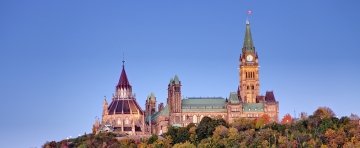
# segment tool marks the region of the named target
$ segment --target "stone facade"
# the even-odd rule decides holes
[[[253,43],[249,20],[246,23],[245,37],[241,55],[240,54],[239,69],[239,85],[236,92],[231,92],[228,98],[216,97],[199,97],[181,98],[181,82],[177,76],[171,79],[168,85],[168,92],[167,105],[158,109],[157,111],[151,110],[152,112],[146,111],[146,120],[147,132],[155,134],[161,134],[167,131],[168,126],[179,126],[184,127],[191,123],[199,123],[203,117],[222,118],[230,123],[239,118],[246,118],[255,119],[261,117],[265,114],[269,116],[271,121],[278,122],[279,104],[276,100],[273,91],[267,91],[264,95],[260,95],[259,66],[259,58]],[[151,106],[155,109],[156,104],[150,104],[157,101],[154,96],[147,99],[146,106]]]
[[[264,95],[260,95],[259,66],[259,58],[252,40],[250,28],[250,22],[246,22],[245,38],[239,62],[239,85],[236,92],[231,92],[227,98],[219,97],[196,97],[182,98],[181,83],[178,75],[171,79],[168,85],[168,95],[166,105],[161,102],[156,110],[156,96],[152,93],[146,98],[145,111],[141,110],[132,92],[131,86],[127,78],[124,67],[122,71],[118,85],[116,87],[115,94],[112,98],[110,106],[104,98],[102,120],[94,124],[95,131],[104,131],[113,130],[111,131],[126,133],[131,135],[146,134],[162,134],[166,132],[169,126],[175,126],[184,127],[191,123],[198,124],[204,116],[215,118],[222,118],[230,123],[239,118],[246,118],[255,119],[267,115],[270,117],[271,121],[278,122],[279,105],[272,91],[267,91]]]

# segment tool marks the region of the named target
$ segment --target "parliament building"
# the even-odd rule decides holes
[[[156,134],[160,135],[166,132],[169,126],[186,126],[191,123],[199,123],[203,117],[222,118],[230,123],[239,118],[246,118],[255,119],[267,115],[271,121],[277,122],[279,111],[279,104],[272,91],[267,91],[264,96],[260,94],[259,67],[259,57],[253,42],[250,27],[249,21],[246,21],[246,28],[244,41],[240,56],[239,65],[239,84],[236,92],[230,92],[228,97],[194,97],[182,98],[182,85],[179,77],[175,75],[170,81],[167,87],[168,93],[166,104],[162,103],[157,104],[155,95],[152,92],[146,99],[145,110],[142,110],[132,92],[132,88],[126,74],[124,63],[123,64],[121,75],[110,104],[104,98],[102,118],[96,121],[93,128],[95,132],[104,131],[108,131],[120,133],[124,133],[130,135],[141,135]]]

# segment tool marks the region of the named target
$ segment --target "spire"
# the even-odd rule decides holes
[[[180,84],[180,81],[177,75],[176,74],[173,81],[176,83],[174,84]]]
[[[248,19],[246,21],[246,28],[244,42],[243,47],[243,51],[250,50],[254,51],[255,50],[255,46],[254,48],[251,32],[250,27],[250,23]]]
[[[108,104],[106,96],[104,96],[104,100],[103,105],[106,106],[104,105],[108,106]]]
[[[117,87],[118,88],[131,88],[131,86],[129,82],[126,74],[124,65],[125,61],[123,60],[122,70],[119,81]]]

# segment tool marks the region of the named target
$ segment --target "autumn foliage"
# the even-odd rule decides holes
[[[49,148],[56,147],[145,147],[153,148],[158,147],[174,147],[179,148],[184,147],[188,148],[203,147],[276,147],[284,148],[289,147],[360,147],[360,126],[359,117],[353,114],[348,117],[337,118],[332,110],[326,107],[319,107],[313,114],[308,117],[295,120],[288,114],[283,117],[280,123],[271,122],[269,116],[265,115],[255,119],[239,118],[229,125],[222,119],[216,119],[204,117],[198,125],[190,124],[186,127],[170,127],[167,133],[160,136],[154,135],[140,140],[126,139],[126,137],[118,137],[117,135],[109,133],[101,133],[96,135],[90,134],[67,140],[63,140],[59,142],[54,141],[45,143],[43,147]]]
[[[290,114],[286,114],[281,121],[281,124],[290,124],[294,121],[293,120]]]

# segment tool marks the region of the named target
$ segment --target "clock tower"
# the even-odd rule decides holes
[[[257,103],[256,97],[259,96],[259,90],[260,86],[259,81],[259,67],[258,56],[254,46],[251,34],[250,25],[250,23],[247,19],[246,24],[246,28],[244,42],[242,50],[242,54],[240,56],[239,74],[240,80],[238,89],[239,93],[239,96],[244,103]]]

